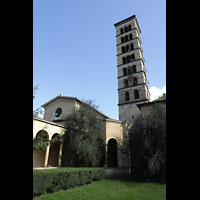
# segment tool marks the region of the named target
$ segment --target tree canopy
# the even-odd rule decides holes
[[[129,132],[130,144],[131,166],[132,175],[137,179],[155,180],[160,181],[165,181],[165,174],[166,152],[166,112],[165,107],[161,107],[160,105],[155,105],[154,109],[148,114],[142,114],[138,115],[134,122],[134,123]]]
[[[81,104],[80,108],[74,110],[71,114],[67,116],[65,125],[67,130],[63,137],[63,146],[62,161],[62,165],[67,166],[89,167],[92,166],[102,166],[104,162],[105,151],[105,143],[101,135],[101,133],[104,127],[104,123],[102,119],[96,110],[97,106],[91,101],[89,101],[85,104]]]
[[[165,100],[166,98],[166,94],[164,92],[163,95],[162,95],[157,98],[153,100],[153,102],[156,101]]]

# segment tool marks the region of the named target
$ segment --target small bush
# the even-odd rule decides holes
[[[79,186],[91,183],[93,181],[97,181],[102,180],[105,176],[105,170],[102,168],[79,168],[75,169],[63,168],[59,168],[57,169],[37,170],[33,170],[33,197],[38,196],[43,194],[56,192],[60,190],[65,190]]]

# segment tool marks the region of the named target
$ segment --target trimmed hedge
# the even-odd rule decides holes
[[[105,169],[103,168],[58,168],[54,169],[38,170],[33,170],[33,197],[38,196],[44,194],[56,192],[60,190],[65,190],[79,186],[91,183],[93,181],[97,181],[101,180],[106,177],[105,176]]]

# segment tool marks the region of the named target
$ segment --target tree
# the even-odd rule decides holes
[[[104,161],[105,151],[105,143],[101,136],[104,126],[103,120],[97,112],[96,110],[97,106],[90,100],[85,103],[81,104],[80,108],[73,111],[66,119],[66,123],[65,125],[67,130],[63,137],[63,142],[62,165],[64,166],[87,167],[98,166],[102,166]]]
[[[166,94],[164,92],[163,95],[159,96],[158,98],[153,100],[153,102],[156,101],[165,100],[166,98]]]
[[[37,109],[33,111],[33,118],[36,117],[40,116],[39,115],[39,114],[43,114],[43,112],[41,108],[37,108]],[[36,85],[33,89],[33,100],[35,98],[35,94],[37,89],[38,89],[38,85]]]
[[[166,114],[165,107],[161,107],[160,105],[155,105],[153,110],[148,114],[142,114],[138,115],[134,122],[134,123],[129,132],[130,143],[131,165],[131,169],[133,177],[137,179],[142,179],[160,181],[165,181],[165,175],[166,153]]]

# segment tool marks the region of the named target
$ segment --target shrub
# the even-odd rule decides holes
[[[33,197],[38,196],[43,194],[56,192],[60,190],[65,190],[79,186],[91,183],[93,181],[97,181],[102,180],[105,176],[105,170],[102,168],[72,168],[71,169],[67,168],[60,168],[56,169],[38,170],[33,170]]]

